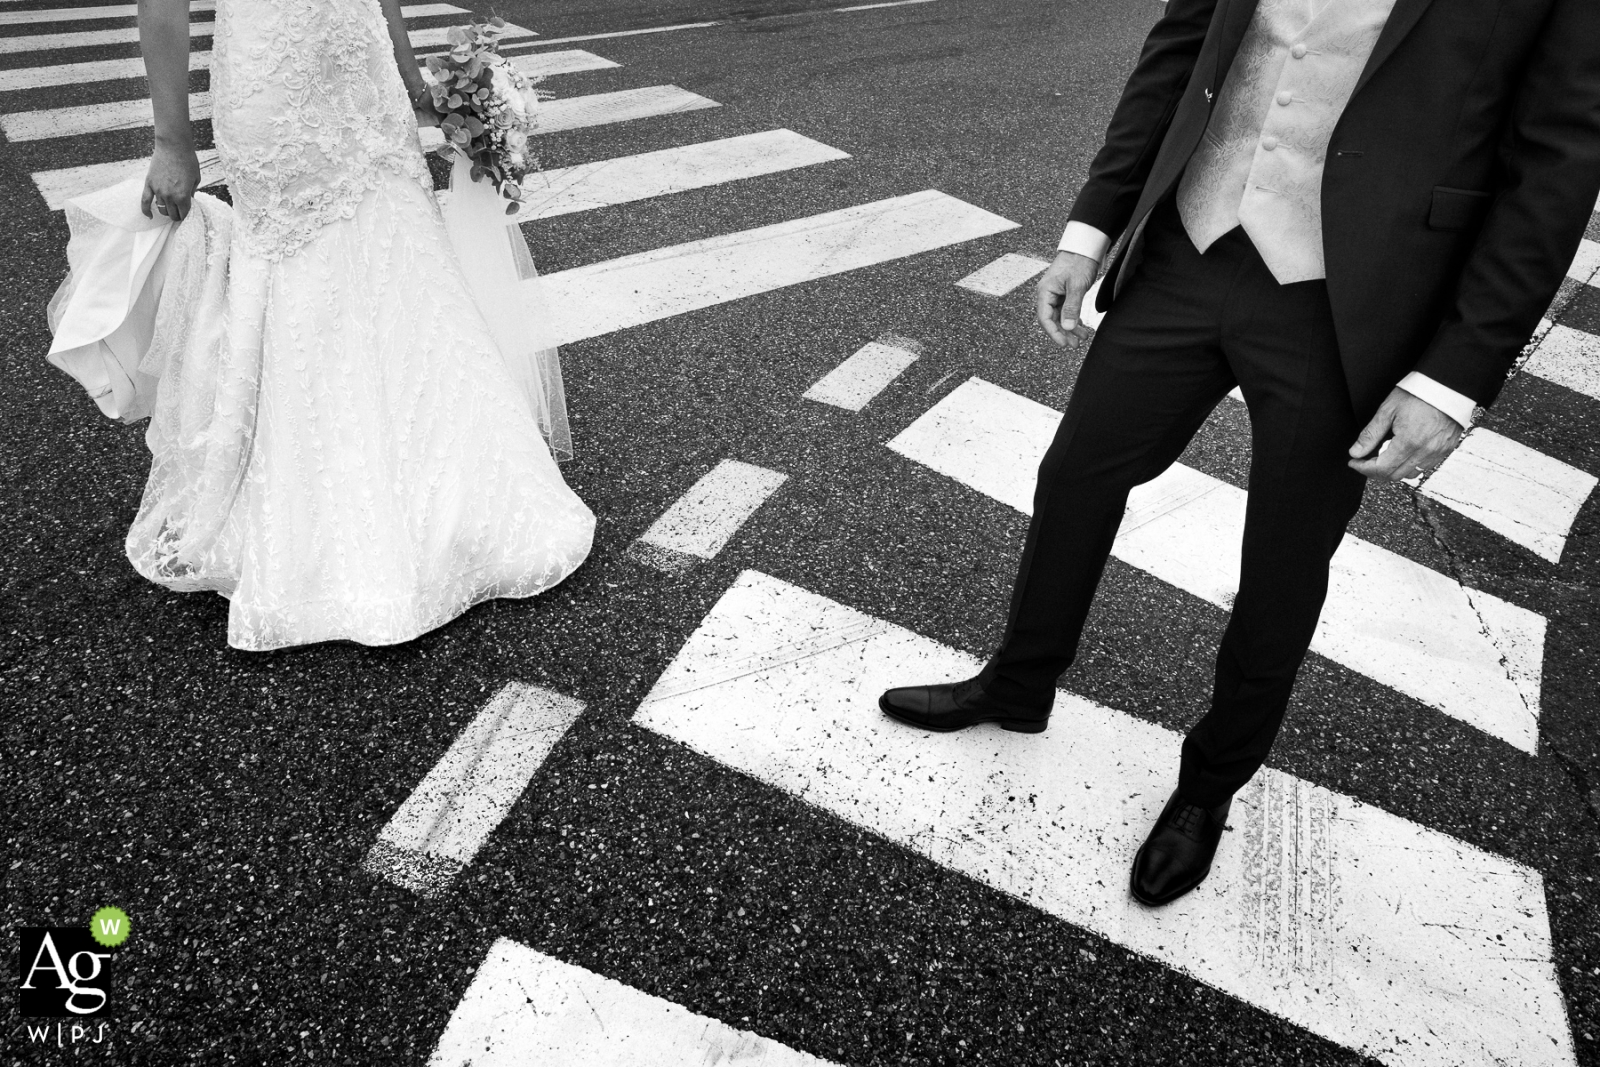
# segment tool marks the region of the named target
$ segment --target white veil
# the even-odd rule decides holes
[[[551,315],[524,235],[505,210],[508,203],[488,181],[475,182],[470,179],[470,163],[458,153],[454,153],[449,195],[443,198],[443,214],[449,237],[478,308],[489,325],[514,380],[520,385],[552,454],[560,461],[572,458],[572,449],[557,344],[550,327]]]

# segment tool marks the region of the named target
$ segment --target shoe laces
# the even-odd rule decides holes
[[[1202,836],[1209,814],[1205,808],[1186,802],[1181,802],[1168,821],[1168,825],[1187,836],[1198,839]]]
[[[955,703],[959,706],[965,706],[975,697],[979,697],[983,694],[978,680],[974,678],[958,683],[953,689],[951,695]]]

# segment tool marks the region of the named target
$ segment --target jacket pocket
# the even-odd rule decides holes
[[[1492,199],[1490,193],[1445,187],[1434,187],[1432,195],[1432,202],[1428,220],[1428,228],[1439,231],[1462,231],[1472,229],[1480,223],[1488,211]]]

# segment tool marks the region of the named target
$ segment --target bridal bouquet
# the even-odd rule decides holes
[[[469,162],[472,181],[488,180],[508,202],[505,213],[514,214],[521,204],[523,179],[538,166],[531,154],[529,140],[537,124],[536,115],[539,101],[549,96],[499,52],[500,39],[508,25],[497,17],[448,30],[450,50],[446,55],[429,57],[426,64],[431,76],[431,107],[441,118],[440,127],[447,145]]]

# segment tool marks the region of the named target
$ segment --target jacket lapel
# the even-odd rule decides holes
[[[1414,26],[1433,0],[1395,0],[1390,16],[1374,47],[1373,51],[1357,82],[1352,94],[1359,93],[1375,72],[1392,54]]]
[[[1220,92],[1222,84],[1238,52],[1259,0],[1220,0],[1220,23],[1217,41],[1218,47],[1213,87],[1216,92]]]

